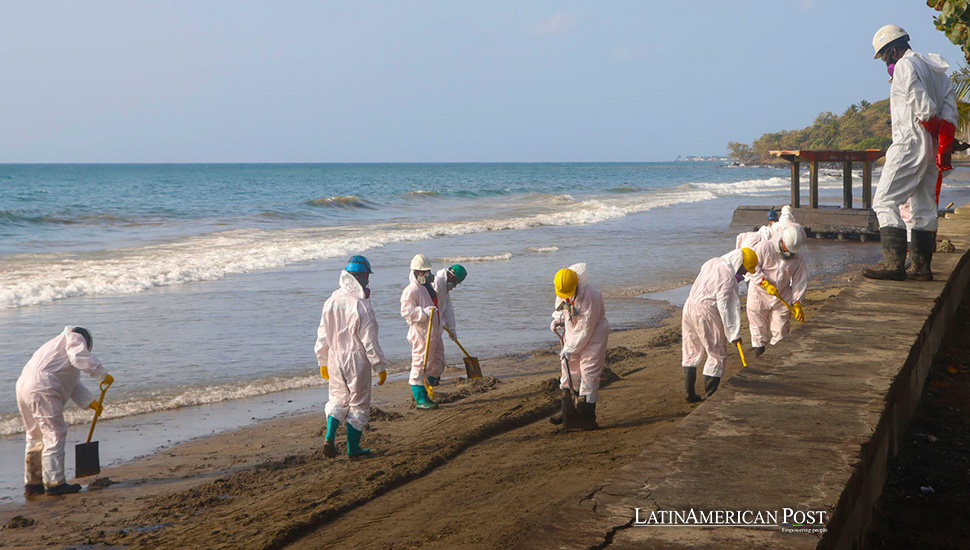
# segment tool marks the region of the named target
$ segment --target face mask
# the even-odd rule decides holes
[[[415,277],[419,285],[424,285],[432,281],[434,277],[430,273],[417,275]]]
[[[573,316],[578,315],[579,311],[575,304],[569,300],[563,300],[557,308],[557,311],[566,310],[568,313],[571,321]]]
[[[446,286],[449,291],[453,290],[457,285],[455,283],[449,282],[448,282]]]
[[[736,273],[735,276],[737,282],[739,283],[743,281],[744,279],[743,275],[739,273]]]
[[[891,64],[887,65],[887,69],[888,73],[891,78],[895,75],[894,74],[895,62]]]
[[[370,297],[371,292],[369,287],[365,287],[364,289],[365,299],[369,299]]]
[[[796,255],[797,254],[786,251],[780,251],[780,252],[782,259],[786,261],[791,259],[795,257]]]

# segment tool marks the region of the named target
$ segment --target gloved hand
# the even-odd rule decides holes
[[[97,415],[101,415],[103,411],[103,407],[102,405],[98,400],[94,400],[89,406],[89,408],[95,411],[96,411]]]
[[[769,295],[777,297],[779,295],[776,287],[770,283],[767,279],[763,279],[760,284],[760,285]]]
[[[733,345],[737,345],[741,343],[742,341],[742,340],[739,336],[738,338],[732,341],[731,344]]]
[[[568,362],[570,360],[571,354],[565,350],[561,351],[560,356],[561,360]]]
[[[557,333],[557,330],[562,328],[566,325],[562,318],[554,318],[550,325],[550,330]]]
[[[325,380],[329,380],[329,376],[328,369],[326,365],[320,365],[320,374]]]
[[[379,379],[378,386],[379,386],[383,385],[386,381],[387,376],[386,371],[381,371],[379,374]]]
[[[938,137],[939,141],[938,151],[936,159],[936,164],[939,171],[943,171],[952,170],[951,157],[953,150],[955,130],[955,126],[946,120],[940,119],[940,129]]]
[[[447,331],[450,339],[453,341],[457,341],[457,332],[452,329]]]
[[[804,322],[804,314],[801,302],[795,302],[793,305],[794,315],[795,319],[799,321]]]
[[[106,387],[110,386],[114,381],[114,379],[111,374],[106,374],[104,380],[100,383],[102,384]]]

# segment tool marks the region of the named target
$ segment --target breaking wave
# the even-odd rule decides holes
[[[319,207],[350,208],[377,209],[374,204],[355,195],[350,195],[346,196],[336,196],[310,200],[306,204],[310,206]]]
[[[408,197],[428,197],[437,196],[440,194],[436,191],[422,190],[412,190],[405,195]]]
[[[481,256],[458,256],[445,258],[441,258],[438,260],[445,263],[476,262],[505,261],[512,259],[512,253],[505,253],[501,254]]]
[[[555,245],[544,247],[532,247],[526,248],[526,251],[532,253],[537,253],[541,254],[557,252],[560,248]]]

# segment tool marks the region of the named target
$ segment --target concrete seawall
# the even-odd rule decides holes
[[[563,508],[549,523],[528,533],[516,548],[526,549],[569,548],[746,548],[857,548],[863,546],[875,503],[885,482],[888,464],[917,404],[931,363],[970,280],[970,206],[964,206],[940,222],[939,237],[951,239],[958,252],[935,254],[933,264],[936,282],[871,281],[858,276],[797,331],[722,385],[717,394],[686,417],[667,439],[647,447],[640,456],[580,501]],[[670,522],[674,512],[701,514],[722,511],[716,522],[742,525],[702,527],[682,518]],[[778,520],[752,525],[759,511],[766,520],[774,512]],[[816,512],[812,517],[795,512]]]

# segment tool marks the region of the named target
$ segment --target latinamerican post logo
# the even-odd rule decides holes
[[[636,507],[633,526],[638,527],[746,527],[779,529],[783,532],[797,533],[801,532],[824,533],[827,529],[828,512],[822,510],[796,510],[788,507],[777,510],[696,510],[692,508],[688,510],[656,510],[648,512]]]

